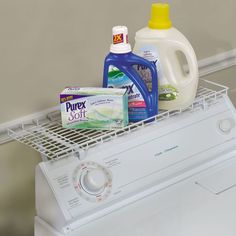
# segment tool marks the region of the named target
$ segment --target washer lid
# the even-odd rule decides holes
[[[232,160],[230,160],[223,164],[220,164],[211,169],[210,172],[206,173],[199,177],[197,181],[196,182],[198,185],[214,194],[220,194],[234,187],[236,187],[236,162],[235,158]]]

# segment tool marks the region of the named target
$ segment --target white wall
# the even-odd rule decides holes
[[[117,1],[111,0],[91,1],[69,0],[0,0],[0,27],[1,31],[0,44],[0,123],[53,106],[58,104],[58,93],[67,85],[92,86],[101,86],[103,62],[105,56],[108,52],[111,41],[111,28],[115,25],[128,25],[130,41],[133,45],[135,32],[146,25],[149,18],[151,0],[123,0]],[[0,235],[32,235],[32,226],[34,211],[34,180],[33,175],[35,165],[40,159],[38,154],[22,145],[13,142],[0,147],[1,186],[0,191]],[[171,5],[171,16],[174,25],[188,37],[196,52],[198,60],[236,47],[236,29],[234,25],[236,21],[236,2],[232,0],[221,1],[217,0],[174,0],[168,1]],[[229,83],[232,90],[236,88],[234,77],[236,69],[232,69],[211,76],[212,80],[218,80],[223,83]]]

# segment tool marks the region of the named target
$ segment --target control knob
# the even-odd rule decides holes
[[[81,179],[81,184],[84,190],[89,193],[92,194],[97,194],[101,192],[102,192],[105,187],[106,181],[106,176],[103,170],[98,168],[93,168],[95,169],[91,169],[87,170],[83,177]]]
[[[83,162],[78,165],[75,169],[73,175],[73,179],[74,187],[77,192],[84,200],[92,202],[100,202],[104,200],[110,195],[112,187],[112,174],[109,169],[97,163],[92,161],[87,161],[89,162]]]

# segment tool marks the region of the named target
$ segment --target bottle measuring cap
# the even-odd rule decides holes
[[[151,18],[148,24],[148,27],[152,29],[168,29],[172,27],[172,23],[169,17],[169,5],[165,3],[153,3],[151,9]]]
[[[128,30],[126,26],[116,26],[112,28],[112,40],[113,42],[110,47],[110,52],[119,54],[131,52],[131,46],[128,42]]]

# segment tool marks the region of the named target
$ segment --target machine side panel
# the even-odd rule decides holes
[[[44,174],[43,173],[41,167],[42,169],[41,162],[36,168],[36,185],[35,189],[36,193],[36,211],[38,216],[39,216],[51,225],[52,225],[58,229],[58,230],[63,228],[66,224],[65,218],[56,200],[55,196],[46,179]]]

